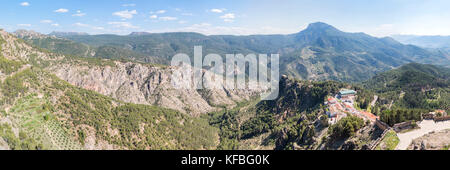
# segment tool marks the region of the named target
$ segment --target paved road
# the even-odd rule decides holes
[[[419,124],[420,129],[419,129],[404,133],[398,133],[397,136],[399,137],[400,141],[396,149],[399,150],[406,150],[412,142],[413,140],[430,133],[431,132],[436,131],[436,132],[447,129],[450,129],[450,121],[440,122],[436,123],[432,120],[424,120]]]

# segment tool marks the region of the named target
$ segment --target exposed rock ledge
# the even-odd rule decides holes
[[[415,150],[440,150],[446,147],[450,146],[450,129],[449,129],[438,132],[432,132],[426,135],[419,138],[415,139],[409,147],[408,149]]]
[[[97,92],[117,99],[123,101],[138,104],[144,104],[155,105],[176,110],[196,116],[200,114],[215,111],[222,105],[232,106],[241,101],[250,99],[253,96],[258,95],[258,91],[244,90],[227,90],[222,83],[218,84],[220,88],[212,90],[181,89],[176,89],[172,86],[171,82],[173,67],[157,67],[143,64],[115,62],[115,66],[87,66],[83,63],[75,64],[71,63],[59,64],[48,69],[60,78],[74,85],[88,90],[92,90]]]

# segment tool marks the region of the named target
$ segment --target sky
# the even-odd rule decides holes
[[[3,0],[0,9],[0,27],[10,32],[20,29],[32,30],[43,33],[49,33],[53,31],[74,32],[86,32],[90,34],[117,34],[124,35],[134,32],[150,32],[154,33],[167,32],[197,32],[209,35],[225,34],[238,35],[263,34],[289,34],[299,32],[307,27],[308,23],[319,22],[325,22],[347,32],[364,32],[373,36],[382,37],[396,34],[415,35],[450,35],[450,1],[445,0],[295,0]]]

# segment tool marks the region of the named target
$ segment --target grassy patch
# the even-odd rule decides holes
[[[450,150],[450,145],[448,145],[441,150]]]
[[[391,130],[392,131],[389,131],[376,149],[379,150],[395,150],[400,141],[395,132]]]

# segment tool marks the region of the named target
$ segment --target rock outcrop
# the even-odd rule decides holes
[[[408,149],[413,150],[440,150],[446,147],[450,146],[450,129],[448,129],[443,131],[437,132],[433,132],[431,133],[414,140]]]
[[[175,68],[173,67],[159,67],[128,62],[114,62],[116,66],[83,66],[83,64],[69,64],[55,65],[49,69],[60,78],[67,81],[73,85],[97,92],[129,103],[155,105],[180,111],[195,116],[220,109],[218,106],[233,106],[238,102],[248,100],[252,97],[257,95],[259,91],[243,90],[227,90],[223,84],[217,84],[221,88],[217,88],[210,90],[199,90],[191,88],[181,89],[176,89],[172,84],[172,74]]]
[[[57,54],[42,51],[34,48],[20,40],[16,37],[4,31],[0,31],[0,35],[4,40],[2,54],[7,58],[12,60],[40,62],[47,62],[41,65],[61,79],[66,81],[73,85],[105,95],[126,102],[137,104],[143,104],[160,106],[166,108],[172,109],[195,116],[220,109],[224,106],[231,107],[242,101],[247,100],[259,94],[260,90],[253,90],[245,89],[241,90],[227,89],[223,83],[211,82],[205,79],[203,83],[218,87],[211,90],[198,90],[194,88],[180,89],[175,89],[171,84],[172,73],[177,67],[157,66],[132,62],[124,62],[108,60],[101,60],[101,64],[95,64],[91,63],[87,60],[72,58]],[[208,71],[200,70],[204,74],[208,74]],[[197,68],[192,70],[199,71]]]

